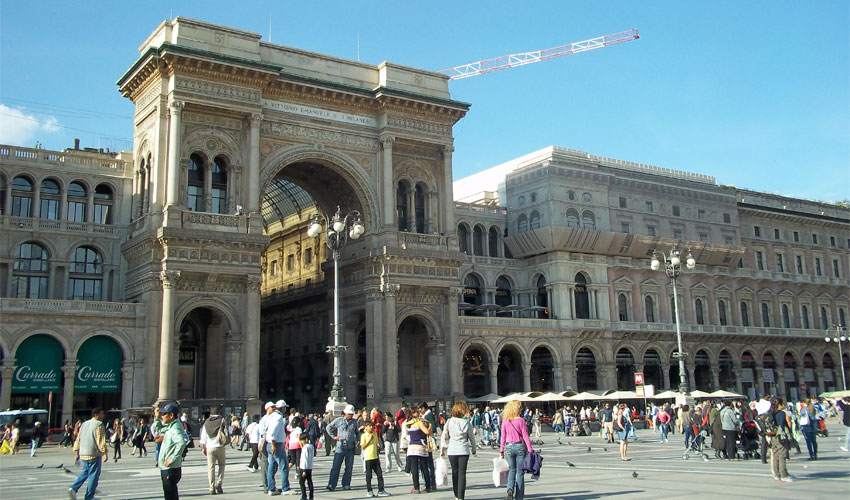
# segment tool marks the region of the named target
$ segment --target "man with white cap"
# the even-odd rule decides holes
[[[327,427],[328,434],[336,441],[336,447],[332,466],[327,487],[328,491],[334,491],[338,483],[340,469],[344,460],[345,463],[345,470],[343,475],[342,484],[343,490],[351,490],[351,481],[353,461],[355,447],[358,443],[357,434],[357,425],[353,418],[355,411],[353,405],[347,405],[343,411],[343,416],[336,419]]]
[[[285,401],[281,399],[275,403],[275,410],[268,415],[267,426],[266,434],[265,432],[268,454],[267,485],[267,492],[270,496],[277,495],[290,490],[288,474],[288,464],[286,454],[284,447],[286,436],[286,420],[283,416],[282,412],[287,406]],[[279,468],[281,471],[282,489],[279,490],[275,488],[275,474]]]
[[[259,440],[258,446],[259,452],[259,470],[261,471],[262,485],[264,492],[268,490],[267,485],[268,457],[266,445],[266,434],[268,422],[268,418],[275,410],[275,403],[270,401],[265,404],[264,407],[266,414],[260,419],[258,424]]]

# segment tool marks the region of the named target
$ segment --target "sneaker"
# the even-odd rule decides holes
[[[847,452],[849,448],[842,446],[840,448],[841,451]]]
[[[391,496],[388,492],[381,490],[380,492],[379,490],[376,496],[379,497],[387,497]]]
[[[788,476],[783,478],[782,477],[781,481],[784,482],[790,483],[794,481],[794,480],[791,476]]]
[[[268,493],[269,496],[277,496],[282,494],[281,490],[270,490]]]
[[[514,496],[514,493],[512,489],[508,489],[507,492],[507,500],[513,500]]]
[[[369,498],[376,497],[375,493],[371,491],[367,491],[366,497]]]
[[[777,481],[780,481],[780,478],[777,476],[772,476],[773,479]]]
[[[68,491],[68,496],[70,500],[77,500],[76,491],[71,488],[69,488]]]
[[[397,472],[403,472],[403,469],[400,467],[398,467],[397,470]]]

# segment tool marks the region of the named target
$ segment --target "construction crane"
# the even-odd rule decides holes
[[[529,52],[510,54],[500,57],[470,63],[438,71],[448,76],[450,81],[471,77],[528,64],[539,62],[631,41],[640,38],[637,28],[625,31],[547,49]]]

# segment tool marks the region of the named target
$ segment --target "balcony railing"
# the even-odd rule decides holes
[[[66,166],[78,166],[117,169],[124,169],[126,162],[108,157],[104,154],[95,152],[75,151],[63,151],[63,152],[40,149],[27,148],[4,145],[0,145],[0,158],[17,160],[42,164],[54,164]]]
[[[62,220],[32,218],[26,217],[18,217],[2,215],[0,218],[0,226],[5,231],[17,228],[29,231],[38,231],[40,230],[53,232],[86,233],[94,233],[102,235],[112,235],[116,233],[116,226],[112,225]]]
[[[0,312],[7,313],[14,313],[80,315],[115,316],[136,317],[144,314],[147,306],[141,303],[113,302],[42,299],[0,298]]]

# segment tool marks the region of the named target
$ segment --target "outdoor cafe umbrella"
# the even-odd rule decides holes
[[[604,398],[603,396],[590,392],[585,391],[574,395],[567,398],[570,401],[578,401],[599,400],[603,400]]]
[[[498,394],[494,393],[490,393],[476,398],[471,398],[466,401],[470,402],[491,402],[502,397]]]
[[[747,398],[744,395],[729,391],[723,390],[718,390],[711,393],[710,392],[710,396],[714,397],[731,399],[734,398]]]
[[[602,399],[607,400],[616,401],[632,399],[643,399],[645,398],[632,391],[614,391],[602,397]]]
[[[535,398],[534,397],[534,401],[549,402],[568,401],[570,398],[559,393],[547,392]]]

